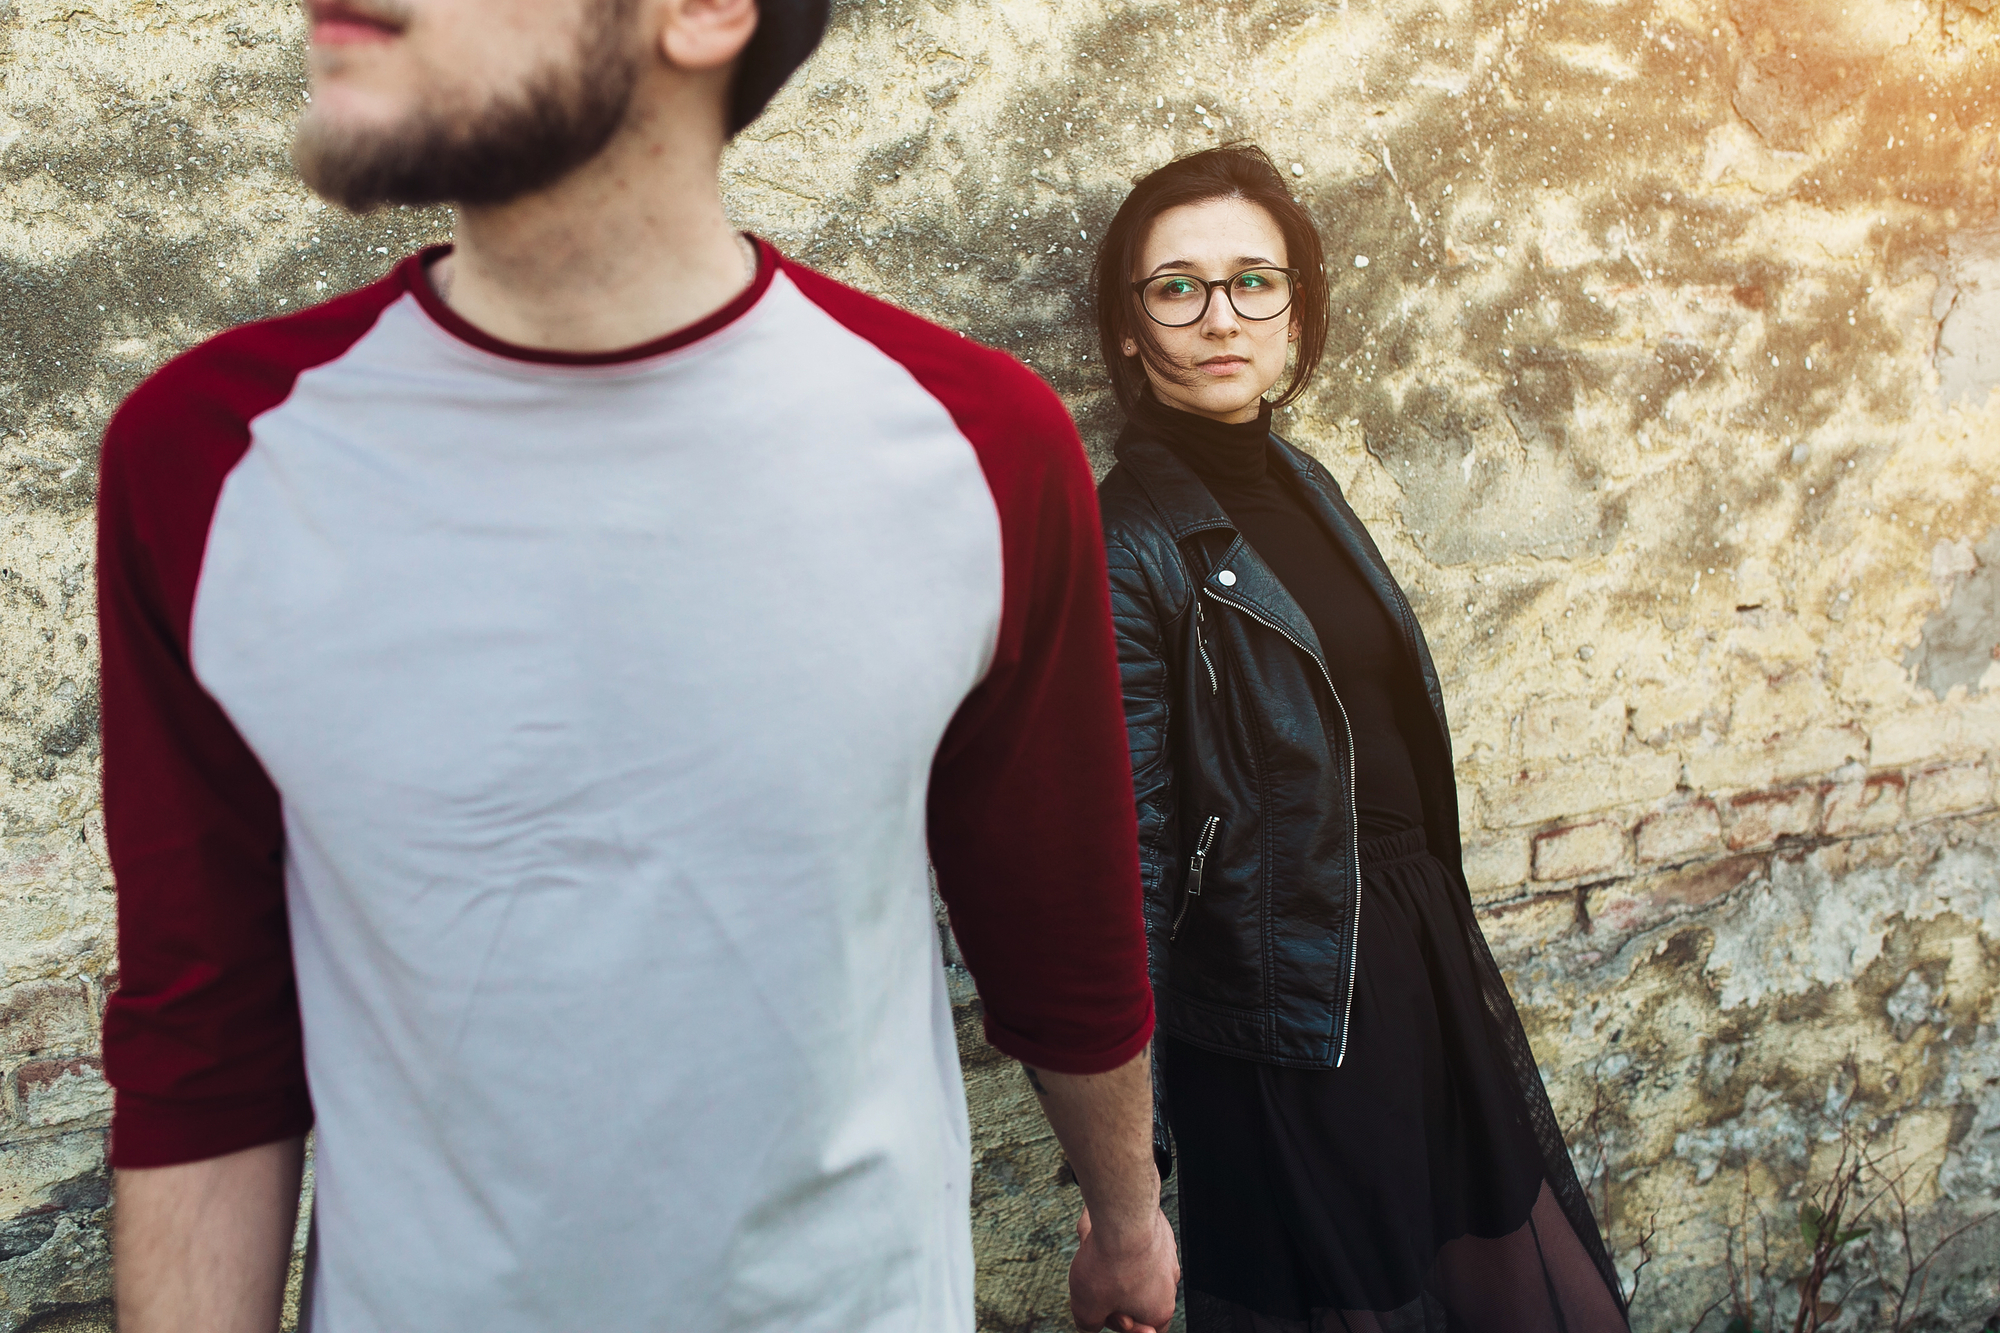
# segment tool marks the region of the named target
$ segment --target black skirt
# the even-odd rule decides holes
[[[1189,1333],[1328,1333],[1339,1330],[1511,1333],[1622,1333],[1627,1328],[1616,1281],[1563,1145],[1513,1006],[1461,890],[1413,830],[1364,843],[1359,965],[1346,1061],[1338,1069],[1291,1069],[1210,1052],[1168,1036],[1158,1040],[1166,1107],[1177,1150]]]

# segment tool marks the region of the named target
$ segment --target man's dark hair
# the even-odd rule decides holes
[[[1194,382],[1189,369],[1176,364],[1160,344],[1156,327],[1141,311],[1130,285],[1139,248],[1154,219],[1173,207],[1235,197],[1264,208],[1285,238],[1288,265],[1300,270],[1292,309],[1288,314],[1300,327],[1291,376],[1274,405],[1288,405],[1303,393],[1324,352],[1329,322],[1329,298],[1321,238],[1309,215],[1292,196],[1281,174],[1261,147],[1239,141],[1178,158],[1139,180],[1116,213],[1099,246],[1094,275],[1096,313],[1101,349],[1117,401],[1128,417],[1141,417],[1157,406],[1141,360],[1164,378],[1177,382]],[[1128,337],[1139,346],[1138,358],[1124,356],[1123,344]]]
[[[831,0],[760,0],[760,21],[738,62],[730,99],[727,128],[732,138],[758,117],[774,95],[819,44],[827,25]]]

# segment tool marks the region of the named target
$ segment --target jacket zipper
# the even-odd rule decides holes
[[[1207,652],[1201,629],[1203,616],[1198,595],[1195,602],[1196,620],[1194,629],[1197,649],[1209,677],[1212,695],[1219,693],[1219,681],[1217,675]]]
[[[1335,1068],[1342,1066],[1347,1048],[1359,949],[1359,921],[1361,906],[1361,871],[1359,859],[1358,814],[1355,807],[1354,787],[1355,777],[1354,745],[1348,716],[1324,661],[1286,628],[1249,607],[1220,596],[1204,585],[1202,592],[1270,627],[1312,659],[1321,671],[1341,717],[1349,751],[1348,791],[1354,884],[1350,962]]]
[[[1206,857],[1210,851],[1220,823],[1220,816],[1209,815],[1204,823],[1194,854],[1191,858],[1182,907],[1171,928],[1169,940],[1170,944],[1176,939],[1181,925],[1194,898],[1200,895]]]

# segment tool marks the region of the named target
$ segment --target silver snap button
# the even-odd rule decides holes
[[[1233,571],[1225,569],[1219,572],[1217,576],[1217,581],[1225,587],[1233,586],[1237,581],[1236,576]]]

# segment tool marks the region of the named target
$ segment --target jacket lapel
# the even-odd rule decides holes
[[[1279,629],[1324,664],[1324,651],[1311,624],[1296,601],[1239,533],[1203,582],[1203,591],[1213,599],[1249,611],[1257,618]]]
[[[1271,437],[1279,446],[1278,455],[1293,471],[1301,484],[1298,490],[1317,518],[1348,554],[1377,597],[1402,631],[1442,727],[1444,715],[1441,684],[1418,621],[1371,538],[1315,461],[1275,434]]]
[[[1210,598],[1249,609],[1254,615],[1278,627],[1324,663],[1323,649],[1302,609],[1241,535],[1197,475],[1165,446],[1128,423],[1113,448],[1117,458],[1133,472],[1166,521],[1177,544],[1199,532],[1227,528],[1234,538],[1210,570],[1196,573]]]

